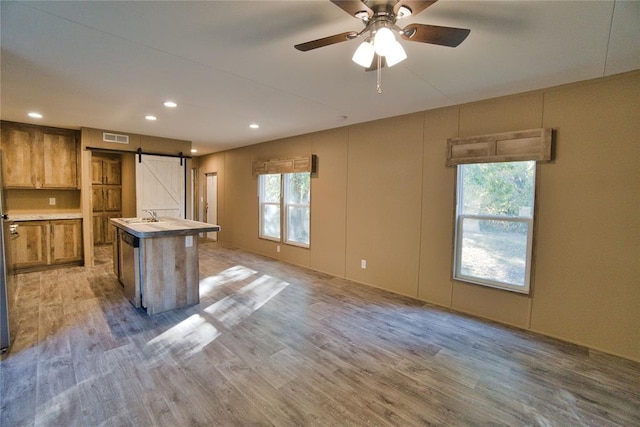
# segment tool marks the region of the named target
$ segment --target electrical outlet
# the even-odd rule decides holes
[[[193,245],[193,237],[192,235],[188,235],[186,236],[185,237],[185,247],[192,247]]]
[[[279,253],[281,252],[281,248],[280,245],[277,245],[276,248],[276,252]]]
[[[365,260],[361,260],[361,269],[366,269],[367,267],[367,261]]]
[[[52,198],[49,198],[49,205],[54,206],[56,205],[56,200],[53,196]]]

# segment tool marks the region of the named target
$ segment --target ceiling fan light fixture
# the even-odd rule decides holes
[[[374,46],[368,41],[363,41],[356,50],[352,58],[353,62],[365,68],[369,68],[372,64],[375,52]]]
[[[390,67],[406,59],[407,55],[401,44],[397,41],[395,41],[392,48],[389,51],[385,57],[387,66]]]
[[[411,16],[412,12],[411,9],[403,5],[404,6],[400,6],[398,10],[396,15],[398,19],[399,19]]]
[[[355,17],[364,21],[368,21],[369,19],[369,15],[367,11],[359,11],[354,14]]]
[[[375,51],[378,55],[382,56],[386,56],[394,47],[394,43],[398,43],[397,42],[393,33],[389,28],[385,27],[380,27],[376,32],[374,38],[374,45]]]

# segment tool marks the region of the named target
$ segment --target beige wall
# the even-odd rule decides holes
[[[38,189],[37,191],[25,189],[6,189],[4,195],[6,204],[5,209],[13,215],[26,214],[73,213],[78,213],[80,210],[80,190],[54,190]],[[49,203],[51,198],[55,198],[55,204],[53,207]]]
[[[218,172],[220,240],[268,256],[455,309],[640,361],[640,119],[640,71],[608,78],[534,92],[429,111],[265,143],[199,158],[199,177],[208,172]],[[528,129],[548,126],[556,130],[556,160],[539,166],[534,275],[531,296],[452,281],[452,267],[455,185],[455,169],[445,167],[446,138]],[[308,154],[318,155],[318,171],[312,178],[311,249],[303,249],[284,245],[278,254],[275,243],[258,238],[257,180],[250,174],[253,160]],[[368,269],[360,269],[360,259],[367,259]]]

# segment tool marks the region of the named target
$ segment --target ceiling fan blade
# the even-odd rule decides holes
[[[402,38],[406,40],[439,45],[450,47],[456,47],[466,39],[470,32],[470,29],[465,29],[422,24],[408,24],[403,30]]]
[[[412,17],[418,14],[428,7],[435,3],[438,0],[400,0],[394,7],[394,13],[397,14],[398,10],[401,6],[405,6],[409,8],[412,12]]]
[[[374,71],[378,69],[378,57],[380,57],[376,54],[374,54],[374,57],[372,63],[369,67],[364,70],[366,71]],[[385,57],[381,57],[380,68],[384,68],[386,65],[386,61]]]
[[[345,41],[350,40],[349,36],[356,36],[358,32],[346,32],[303,43],[294,46],[297,50],[305,52],[314,49],[334,44]]]
[[[367,13],[369,17],[373,16],[373,10],[366,5],[360,0],[331,0],[331,2],[342,9],[346,12],[351,16],[356,18],[356,14],[363,11]]]

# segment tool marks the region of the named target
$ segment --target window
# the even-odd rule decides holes
[[[309,247],[310,243],[310,173],[289,173],[285,174],[273,174],[259,175],[260,237],[297,246]]]
[[[280,241],[281,237],[281,221],[280,217],[281,189],[281,174],[259,175],[260,223],[260,237]]]
[[[535,161],[469,164],[458,165],[456,228],[456,242],[454,266],[454,279],[524,293],[528,293],[530,286],[531,259],[533,242],[533,218],[535,194]]]

